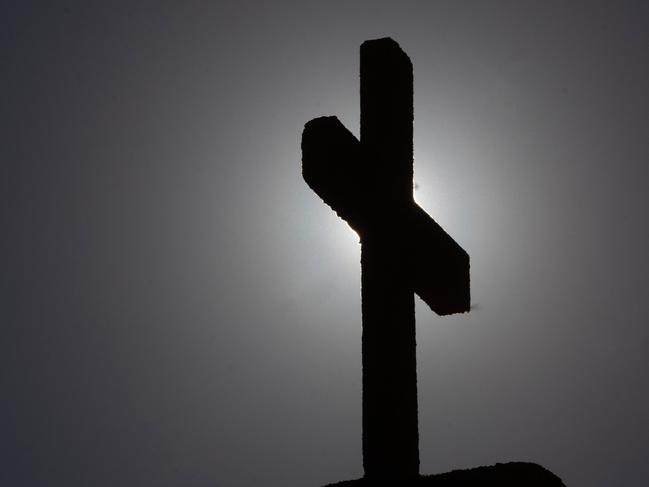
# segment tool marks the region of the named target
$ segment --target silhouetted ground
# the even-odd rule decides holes
[[[445,473],[432,475],[425,475],[413,480],[379,480],[357,479],[330,484],[324,487],[386,487],[390,486],[401,487],[471,487],[475,486],[514,487],[566,487],[560,478],[541,466],[533,463],[517,462],[503,464],[499,463],[492,466],[486,466],[463,470],[457,470]]]

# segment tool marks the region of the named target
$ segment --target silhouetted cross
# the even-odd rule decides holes
[[[363,462],[366,478],[417,476],[419,472],[414,291],[437,313],[443,315],[468,311],[470,306],[469,273],[469,255],[413,200],[413,75],[411,61],[394,40],[387,38],[363,42],[360,52],[361,90],[361,137],[360,142],[334,117],[321,117],[306,123],[302,136],[303,176],[308,185],[359,234],[361,244],[363,406]]]

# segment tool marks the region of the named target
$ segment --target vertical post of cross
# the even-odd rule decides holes
[[[410,256],[407,246],[409,229],[407,213],[412,205],[413,165],[413,75],[411,60],[391,38],[363,42],[361,49],[360,63],[361,101],[361,144],[364,170],[374,179],[369,185],[374,193],[371,197],[373,219],[361,237],[363,399],[363,462],[366,478],[411,477],[419,474],[414,292],[407,262]]]

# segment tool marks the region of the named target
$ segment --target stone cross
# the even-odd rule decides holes
[[[324,201],[359,234],[361,245],[362,328],[362,390],[363,464],[366,478],[392,478],[415,477],[419,472],[414,292],[439,315],[470,311],[469,256],[413,199],[413,73],[411,61],[394,40],[385,38],[364,42],[360,49],[361,121],[360,142],[334,117],[320,117],[307,122],[302,135],[302,170],[305,181]]]

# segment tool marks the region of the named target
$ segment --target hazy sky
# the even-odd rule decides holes
[[[354,134],[359,135],[359,45],[365,39],[392,36],[412,58],[415,75],[415,198],[471,256],[473,313],[440,319],[417,299],[421,471],[425,474],[515,460],[538,462],[559,475],[569,487],[649,486],[649,258],[649,193],[649,9],[644,1],[319,2],[13,2],[0,5],[0,485],[19,487],[316,486],[361,475],[360,255],[357,236],[302,182],[299,140],[304,122],[321,115],[337,115]]]

